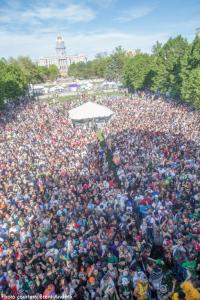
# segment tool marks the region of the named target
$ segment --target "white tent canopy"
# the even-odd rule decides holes
[[[70,119],[75,121],[88,120],[103,118],[107,118],[111,116],[114,112],[112,111],[108,108],[104,106],[91,102],[87,102],[69,111],[69,117]]]

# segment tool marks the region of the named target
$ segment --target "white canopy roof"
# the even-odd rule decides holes
[[[69,115],[70,119],[75,120],[82,120],[93,119],[110,117],[113,113],[110,109],[104,106],[91,102],[87,102],[69,111]]]

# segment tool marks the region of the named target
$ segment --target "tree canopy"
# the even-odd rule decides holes
[[[12,100],[12,101],[17,99],[25,94],[27,90],[30,83],[34,84],[44,82],[47,80],[54,80],[58,77],[59,73],[58,68],[54,65],[49,66],[49,68],[36,65],[37,64],[33,63],[29,57],[20,57],[16,59],[12,58],[5,60],[4,58],[0,60],[0,107],[7,101]]]
[[[192,43],[188,43],[188,41],[180,35],[174,38],[170,38],[166,43],[162,44],[158,42],[153,46],[151,55],[143,53],[139,50],[135,51],[135,55],[130,55],[131,52],[127,52],[120,46],[116,48],[110,55],[103,53],[99,54],[92,60],[85,62],[74,63],[69,66],[68,75],[77,78],[82,78],[86,79],[93,78],[104,78],[110,81],[121,81],[130,91],[148,89],[154,92],[159,92],[165,94],[169,94],[172,98],[181,100],[191,104],[200,109],[200,38],[196,37]],[[47,67],[38,66],[27,57],[20,57],[16,59],[11,58],[7,60],[4,59],[0,60],[0,104],[4,103],[5,100],[14,99],[22,95],[26,92],[28,84],[43,82],[47,80],[55,80],[59,74],[58,68],[54,65]]]
[[[91,78],[105,78],[110,81],[115,80],[122,80],[123,68],[128,57],[126,53],[122,48],[121,46],[120,46],[115,49],[113,53],[109,56],[105,53],[97,55],[94,60],[91,60],[85,63],[81,62],[80,62],[76,64],[75,63],[70,65],[68,71],[68,75],[71,76],[78,78],[82,78],[86,79]]]
[[[134,57],[130,57],[127,61],[124,67],[123,74],[123,79],[125,86],[131,87],[134,90],[142,89],[143,87],[147,88],[151,86],[152,77],[151,74],[153,66],[153,61],[152,56],[151,56],[147,54],[138,54]]]
[[[128,88],[132,91],[137,90],[148,89],[154,92],[159,92],[165,94],[169,94],[172,98],[181,100],[190,103],[199,109],[200,107],[200,38],[196,37],[192,43],[187,43],[189,42],[180,35],[174,38],[170,38],[164,45],[158,42],[153,46],[151,54],[142,53],[138,50],[136,51],[134,56],[130,56],[121,47],[117,47],[111,55],[99,55],[93,60],[86,63],[73,64],[69,68],[69,75],[80,78],[101,77],[111,81],[113,80],[123,82],[124,86]]]
[[[21,96],[24,95],[27,88],[27,83],[26,78],[19,66],[15,64],[10,64],[6,63],[3,59],[0,62],[0,106],[4,105],[5,100],[12,100],[16,99]]]

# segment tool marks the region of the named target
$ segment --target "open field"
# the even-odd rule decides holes
[[[92,96],[100,96],[104,95],[111,96],[120,96],[124,95],[124,93],[120,91],[105,91],[107,92],[101,91],[97,91],[93,92],[79,93],[62,96],[58,96],[56,97],[56,101],[63,102],[69,101],[73,101],[79,99],[81,95]],[[46,102],[52,102],[54,98],[55,100],[55,95],[46,95],[46,97],[44,96],[40,97],[40,99]]]

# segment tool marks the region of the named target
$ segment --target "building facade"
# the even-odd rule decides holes
[[[66,49],[64,41],[62,37],[60,36],[58,36],[56,40],[56,54],[55,56],[43,57],[38,60],[38,65],[41,66],[49,67],[51,65],[56,65],[58,68],[62,76],[63,75],[67,75],[68,68],[70,64],[75,63],[82,62],[86,62],[87,60],[85,56],[83,55],[67,55],[66,53]]]

